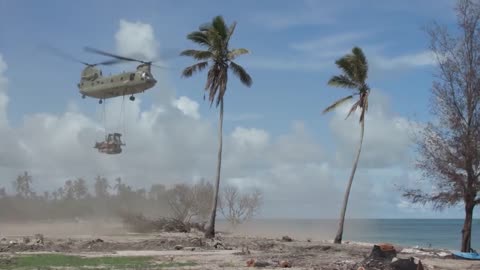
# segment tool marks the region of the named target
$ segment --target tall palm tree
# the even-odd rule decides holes
[[[351,113],[360,108],[360,116],[359,120],[361,127],[360,138],[360,142],[345,194],[337,233],[335,237],[334,243],[341,243],[342,239],[345,216],[350,192],[354,176],[358,163],[362,146],[364,134],[365,114],[368,109],[368,98],[370,89],[366,82],[368,70],[368,66],[366,58],[362,50],[358,47],[354,47],[351,54],[346,55],[336,61],[336,65],[342,70],[342,74],[331,77],[328,84],[332,86],[346,88],[353,90],[354,93],[338,100],[324,110],[323,113],[326,113],[338,107],[342,104],[354,98],[358,98],[351,108],[345,119],[349,117]]]
[[[236,21],[228,27],[225,22],[222,16],[215,16],[211,22],[200,26],[198,31],[194,31],[187,35],[188,39],[201,46],[205,50],[197,50],[193,49],[185,50],[179,55],[186,56],[190,56],[199,62],[184,69],[182,75],[184,77],[190,77],[195,73],[209,67],[205,89],[208,93],[210,104],[211,106],[216,97],[216,108],[220,105],[219,128],[219,139],[218,158],[216,176],[216,181],[214,193],[213,203],[209,220],[206,227],[205,238],[213,238],[215,235],[215,222],[218,199],[222,154],[222,134],[224,102],[224,96],[227,89],[227,85],[228,77],[227,72],[229,68],[240,80],[245,85],[250,87],[252,83],[250,75],[246,72],[244,68],[233,61],[238,56],[249,53],[247,49],[242,48],[234,49],[229,49],[229,42],[234,32],[236,25]]]

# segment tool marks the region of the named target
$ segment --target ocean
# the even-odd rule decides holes
[[[454,250],[459,250],[461,243],[461,232],[463,225],[463,219],[353,219],[345,221],[343,241],[353,241],[373,243],[386,242],[397,244],[403,246],[440,248]],[[311,239],[314,240],[330,240],[334,238],[336,232],[337,220],[309,220],[305,219],[301,220],[289,219],[263,219],[261,220],[253,220],[247,223],[241,225],[234,230],[223,221],[218,221],[218,229],[228,231],[234,231],[239,234],[248,235],[275,237],[279,237],[286,235],[301,240]],[[480,219],[474,219],[472,229],[472,247],[480,252]]]

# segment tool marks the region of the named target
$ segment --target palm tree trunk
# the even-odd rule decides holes
[[[351,173],[346,191],[344,197],[342,209],[337,233],[334,240],[334,243],[340,244],[342,240],[344,223],[347,206],[350,192],[352,184],[356,169],[358,164],[362,146],[364,134],[364,124],[365,120],[364,119],[361,123],[361,130],[360,143],[358,149],[357,154]]]
[[[215,235],[215,223],[217,207],[220,181],[222,154],[223,120],[223,115],[224,103],[223,98],[220,101],[220,106],[219,129],[219,141],[218,158],[217,167],[216,182],[214,192],[213,204],[212,207],[209,222],[206,227],[205,234],[205,238],[213,238]]]

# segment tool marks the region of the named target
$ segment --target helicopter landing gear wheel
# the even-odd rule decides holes
[[[99,101],[99,104],[102,104],[103,102],[103,100],[101,98]]]
[[[132,101],[136,100],[135,99],[135,98],[132,94],[132,97],[131,95],[129,99]]]
[[[86,97],[86,95],[82,95],[82,99],[85,99]]]

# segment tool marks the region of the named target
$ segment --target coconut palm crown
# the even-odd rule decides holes
[[[205,89],[209,94],[209,100],[211,105],[216,98],[216,106],[218,106],[225,94],[227,87],[228,74],[227,73],[228,68],[232,69],[233,74],[237,76],[243,84],[249,87],[253,84],[250,76],[243,67],[233,61],[239,56],[250,52],[246,49],[242,48],[236,49],[229,49],[229,43],[236,26],[236,22],[233,22],[228,28],[222,16],[216,16],[211,22],[200,26],[198,31],[194,31],[187,36],[188,39],[200,45],[205,50],[195,50],[193,49],[185,50],[179,55],[192,57],[199,62],[184,69],[182,73],[183,77],[190,77],[195,73],[201,71],[210,65],[206,82]]]
[[[348,54],[336,61],[336,65],[342,70],[343,74],[334,76],[327,82],[331,86],[346,88],[356,91],[357,92],[338,100],[324,110],[323,113],[326,113],[338,107],[344,103],[352,99],[356,96],[358,96],[358,100],[353,104],[346,118],[360,107],[361,112],[359,120],[360,122],[364,121],[365,114],[368,109],[368,97],[370,89],[366,82],[368,74],[368,64],[365,56],[362,50],[356,46],[352,50],[352,54]]]

